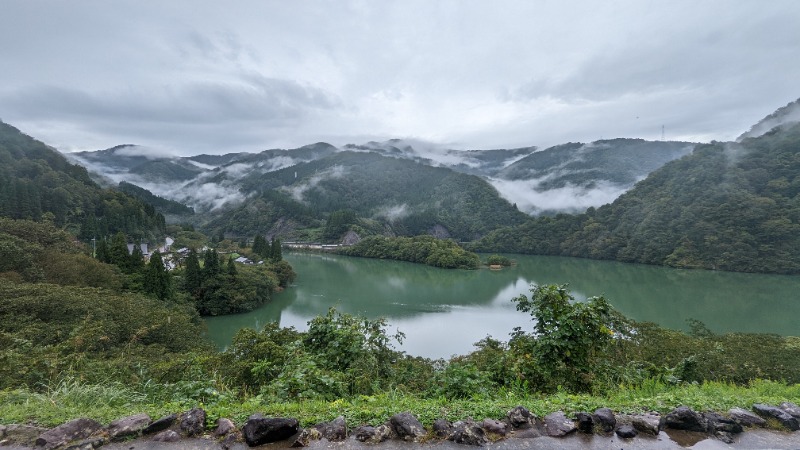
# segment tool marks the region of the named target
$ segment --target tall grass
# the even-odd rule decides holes
[[[747,386],[715,382],[673,385],[656,380],[648,380],[636,386],[621,386],[614,392],[606,395],[572,394],[561,391],[548,395],[521,392],[501,391],[492,396],[467,399],[426,398],[397,391],[391,391],[371,396],[360,396],[332,401],[310,400],[290,402],[269,402],[256,395],[242,399],[218,392],[206,384],[158,384],[149,382],[133,385],[111,382],[100,384],[87,384],[76,378],[66,378],[38,392],[25,389],[0,391],[0,423],[36,423],[46,426],[53,426],[78,417],[89,417],[104,423],[129,415],[144,412],[154,418],[198,406],[207,409],[210,424],[218,417],[229,417],[242,424],[251,413],[259,412],[272,416],[297,417],[305,427],[343,415],[352,427],[363,423],[380,424],[398,412],[411,411],[425,424],[430,425],[435,419],[444,418],[453,421],[471,417],[478,420],[485,418],[501,418],[514,406],[523,405],[539,416],[560,410],[570,414],[606,407],[620,413],[651,411],[666,412],[678,406],[685,405],[699,411],[713,410],[723,412],[733,407],[749,408],[755,403],[779,404],[785,400],[800,404],[800,386],[770,381],[756,381]]]

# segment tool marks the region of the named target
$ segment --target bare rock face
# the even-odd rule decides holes
[[[425,435],[426,432],[423,426],[415,416],[408,412],[402,412],[391,417],[389,422],[392,430],[400,439],[407,440],[415,440]]]
[[[757,415],[750,411],[740,408],[731,408],[728,413],[730,415],[731,419],[743,426],[749,427],[750,426],[766,426],[766,420]]]
[[[299,424],[296,418],[265,418],[260,414],[256,414],[249,417],[242,430],[245,441],[249,446],[257,446],[286,439],[296,434],[299,430]]]
[[[449,232],[445,227],[440,224],[435,224],[428,232],[429,234],[439,239],[447,239],[451,238],[451,234]]]
[[[559,411],[545,416],[544,420],[545,428],[547,435],[553,437],[563,437],[577,430],[576,424],[561,411]]]
[[[797,419],[787,412],[777,407],[763,404],[753,404],[753,410],[759,415],[767,419],[771,418],[777,420],[782,426],[791,431],[796,431],[800,428],[800,424]]]
[[[448,439],[458,444],[478,446],[485,445],[488,441],[485,432],[480,425],[472,421],[460,421],[453,424],[453,431]]]
[[[144,429],[145,429],[150,425],[151,421],[150,417],[145,413],[135,415],[122,418],[114,421],[110,423],[107,429],[110,440],[115,441],[122,440],[131,437],[141,435]]]
[[[203,409],[198,408],[194,408],[181,415],[180,420],[180,428],[181,432],[190,437],[202,435],[205,431],[206,413]]]
[[[80,418],[65,423],[43,433],[39,435],[35,442],[36,447],[48,450],[63,446],[71,442],[88,438],[93,434],[101,429],[102,425],[98,422],[87,418]]]
[[[341,241],[342,245],[349,246],[354,245],[360,242],[361,238],[355,231],[349,230],[343,237]]]

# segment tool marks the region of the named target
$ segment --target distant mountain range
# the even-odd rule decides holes
[[[695,144],[684,142],[664,142],[627,139],[604,140],[587,144],[571,143],[540,150],[535,147],[485,150],[457,150],[443,148],[423,142],[394,139],[384,142],[370,142],[359,145],[351,144],[338,148],[325,143],[317,143],[294,149],[276,149],[253,153],[240,153],[178,157],[161,154],[152,149],[133,145],[123,145],[100,151],[71,153],[67,156],[89,169],[98,182],[115,185],[123,181],[136,185],[166,199],[180,202],[200,212],[215,211],[222,207],[237,208],[248,194],[253,192],[260,178],[281,170],[333,157],[340,153],[367,155],[372,160],[376,157],[417,163],[421,167],[446,169],[456,173],[478,176],[493,186],[504,199],[522,211],[531,214],[581,211],[611,201],[664,163],[690,153]],[[392,183],[393,171],[388,171],[381,176],[388,183]],[[399,201],[397,205],[377,205],[389,210],[407,202]],[[348,170],[353,174],[361,170],[356,164]]]
[[[294,149],[274,149],[261,152],[179,157],[136,145],[122,145],[105,150],[68,154],[88,170],[71,164],[51,148],[0,122],[0,216],[43,219],[74,230],[82,239],[122,231],[140,239],[164,229],[164,220],[194,224],[212,235],[240,239],[257,234],[313,240],[339,241],[345,233],[404,235],[428,234],[470,241],[480,250],[568,255],[677,266],[765,272],[799,273],[800,265],[800,101],[794,101],[761,120],[735,142],[702,144],[624,139],[564,144],[541,150],[534,147],[491,150],[453,150],[415,141],[395,140],[337,147],[321,142]]]

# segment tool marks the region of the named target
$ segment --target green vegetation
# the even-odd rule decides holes
[[[640,139],[612,139],[596,141],[588,144],[578,143],[569,143],[555,146],[531,154],[517,161],[500,171],[498,175],[505,179],[542,179],[538,186],[542,190],[562,188],[568,185],[592,187],[601,182],[606,182],[618,185],[632,185],[641,178],[652,172],[668,162],[690,153],[695,145],[689,142],[663,141],[647,141]]]
[[[203,254],[203,265],[201,269],[197,254],[192,249],[186,259],[185,269],[177,274],[181,282],[182,292],[186,293],[201,315],[219,315],[250,311],[269,301],[273,292],[277,289],[286,287],[293,281],[296,275],[289,264],[284,261],[273,261],[258,265],[241,265],[234,263],[232,256],[223,262],[215,249],[207,249]]]
[[[78,234],[81,240],[88,242],[93,238],[110,236],[120,231],[139,239],[163,235],[166,219],[151,206],[118,191],[100,188],[92,181],[84,168],[70,163],[55,150],[0,121],[0,216],[14,219],[49,220],[59,227],[64,227]]]
[[[432,236],[398,237],[369,236],[353,246],[341,248],[340,253],[351,256],[384,259],[391,259],[425,264],[436,267],[445,268],[474,269],[479,268],[480,260],[477,254],[466,251],[456,243],[450,240],[438,239]]]
[[[152,205],[158,212],[167,215],[177,215],[181,216],[194,214],[194,209],[180,203],[170,200],[161,197],[153,194],[149,191],[133,184],[121,181],[118,186],[119,190],[141,200],[144,203]]]
[[[506,267],[512,265],[512,261],[508,257],[496,254],[492,254],[487,258],[486,265],[492,266],[497,265]]]
[[[697,146],[693,154],[667,164],[612,203],[579,215],[561,215],[533,219],[522,225],[494,231],[472,246],[471,250],[574,256],[691,268],[790,274],[800,273],[800,175],[800,124],[772,130],[761,137],[744,139],[741,143],[714,143]]]
[[[7,422],[37,421],[50,426],[81,415],[105,421],[139,411],[156,416],[202,404],[213,418],[224,416],[241,421],[254,411],[299,417],[305,426],[343,414],[351,424],[382,422],[398,411],[411,410],[429,425],[435,418],[500,417],[514,405],[523,404],[539,415],[561,409],[571,412],[607,406],[624,413],[645,410],[665,411],[682,404],[701,410],[800,400],[800,343],[798,339],[766,335],[713,335],[696,322],[691,335],[627,321],[615,314],[601,297],[575,304],[564,286],[537,286],[530,297],[517,297],[518,308],[542,318],[530,331],[516,330],[508,343],[488,338],[476,343],[476,351],[444,362],[412,357],[392,348],[403,334],[389,335],[385,320],[368,320],[331,311],[311,321],[307,332],[268,324],[262,330],[240,329],[227,351],[216,353],[199,339],[199,321],[191,303],[167,302],[136,294],[120,294],[102,289],[0,281],[0,417]]]
[[[521,224],[527,216],[501,197],[489,183],[479,177],[456,172],[452,170],[364,152],[337,152],[316,160],[266,174],[255,172],[241,180],[242,191],[253,196],[245,204],[211,221],[205,228],[212,234],[222,230],[240,236],[250,236],[262,232],[263,222],[275,223],[281,220],[283,230],[324,227],[322,239],[332,241],[338,239],[354,221],[348,216],[340,216],[345,210],[361,219],[376,218],[397,235],[408,236],[427,234],[436,224],[444,228],[453,238],[473,240],[502,225]]]

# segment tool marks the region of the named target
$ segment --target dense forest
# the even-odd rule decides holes
[[[207,227],[214,234],[221,231],[241,235],[251,235],[262,231],[263,222],[273,222],[279,219],[303,226],[318,226],[334,211],[351,210],[360,218],[381,220],[394,234],[408,236],[428,233],[437,225],[443,228],[451,238],[472,240],[502,225],[521,224],[527,216],[502,198],[492,186],[479,177],[371,153],[340,152],[317,160],[264,174],[259,173],[245,177],[242,182],[242,192],[250,197],[243,205],[209,223]]]
[[[562,215],[532,219],[520,226],[504,228],[491,233],[470,248],[474,250],[574,256],[691,268],[793,274],[800,273],[800,124],[777,128],[759,137],[744,139],[738,143],[715,142],[697,146],[692,154],[667,164],[612,203],[579,215]]]
[[[467,251],[451,240],[439,239],[429,236],[399,237],[370,236],[351,246],[342,248],[338,251],[344,255],[383,259],[389,259],[419,263],[442,268],[475,269],[479,267],[480,261],[478,255]]]
[[[538,183],[538,189],[543,190],[559,188],[569,185],[591,187],[600,182],[606,182],[618,185],[632,185],[641,178],[670,161],[690,153],[696,144],[677,141],[646,141],[642,139],[621,139],[601,140],[586,144],[580,143],[569,143],[555,146],[533,153],[507,166],[497,174],[498,177],[511,180],[530,179],[542,180]]]
[[[144,203],[151,205],[160,213],[165,215],[186,216],[194,215],[194,209],[180,203],[160,197],[145,189],[130,183],[123,181],[117,186],[118,190],[138,199]]]
[[[10,125],[0,122],[0,216],[16,219],[49,220],[59,227],[64,227],[77,233],[81,239],[87,241],[95,237],[110,236],[118,232],[126,233],[136,239],[152,238],[163,234],[166,226],[164,216],[156,211],[153,207],[119,191],[101,188],[92,181],[85,168],[70,163],[57,151],[26,135]]]

